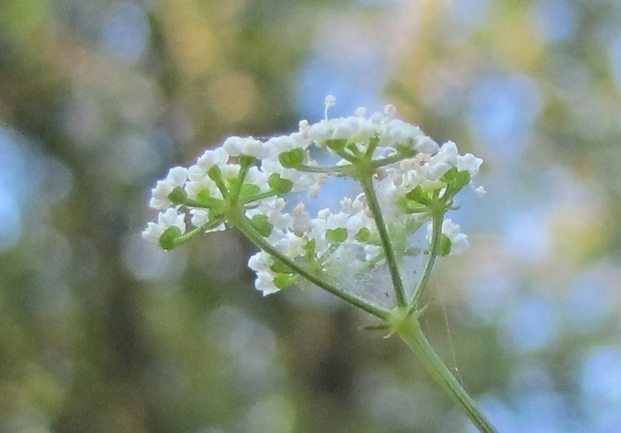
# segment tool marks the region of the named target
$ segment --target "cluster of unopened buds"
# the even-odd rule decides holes
[[[143,233],[144,238],[168,250],[200,234],[236,227],[261,249],[249,259],[248,265],[256,274],[255,287],[266,295],[295,284],[303,277],[298,270],[333,281],[341,274],[353,275],[386,266],[387,260],[402,264],[404,256],[431,253],[436,242],[435,255],[459,254],[468,248],[468,239],[450,219],[444,219],[444,214],[453,207],[453,198],[477,173],[483,160],[471,154],[459,155],[457,145],[450,140],[440,146],[417,127],[395,118],[395,106],[386,106],[383,112],[366,116],[366,109],[358,108],[353,116],[342,118],[328,118],[328,109],[336,100],[329,95],[326,99],[326,117],[315,124],[302,120],[297,132],[264,140],[248,137],[229,136],[219,148],[207,150],[190,168],[175,167],[153,188],[150,206],[160,211],[156,222],[150,222]],[[292,203],[287,198],[294,192],[296,197],[309,198],[317,196],[323,188],[329,188],[330,178],[349,177],[359,183],[359,194],[342,198],[338,209],[324,208],[311,216],[304,202]],[[422,226],[426,226],[428,247],[416,248],[402,240],[410,239]],[[481,196],[485,191],[479,186],[475,191]]]

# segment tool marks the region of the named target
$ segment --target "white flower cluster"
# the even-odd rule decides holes
[[[470,245],[466,234],[462,233],[459,225],[454,223],[450,218],[443,221],[441,233],[448,238],[451,243],[451,254],[460,254],[466,251]],[[432,238],[432,225],[428,225],[426,240],[431,242]]]
[[[341,210],[336,214],[327,208],[319,211],[313,219],[303,203],[298,204],[291,213],[280,214],[273,218],[273,213],[267,213],[271,221],[279,221],[281,225],[274,225],[275,229],[267,239],[279,252],[292,259],[302,259],[309,268],[335,276],[359,271],[363,265],[379,255],[380,249],[377,245],[369,241],[377,236],[374,221],[370,216],[362,194],[354,199],[346,198],[341,200]],[[262,250],[250,257],[248,265],[258,275],[254,286],[265,295],[273,293],[281,288],[278,282],[279,270],[274,268],[275,262],[269,254]],[[278,208],[284,207],[284,200],[280,198],[274,201]],[[296,275],[287,275],[295,282]],[[289,281],[286,277],[282,284],[286,286]]]
[[[307,191],[311,197],[317,195],[331,176],[349,176],[355,179],[367,173],[372,182],[384,220],[393,231],[408,236],[432,217],[428,207],[432,200],[444,199],[448,209],[452,203],[452,197],[477,174],[482,160],[471,154],[459,155],[456,144],[450,141],[440,146],[417,127],[394,118],[395,108],[389,105],[383,112],[366,117],[365,109],[356,110],[355,115],[343,118],[327,118],[313,124],[301,120],[298,132],[263,140],[247,137],[229,137],[218,149],[206,151],[190,168],[175,167],[153,188],[150,206],[160,211],[156,222],[150,222],[143,233],[144,239],[170,249],[177,241],[192,233],[224,230],[225,224],[236,225],[231,216],[237,209],[277,251],[308,269],[318,273],[338,272],[355,273],[366,267],[382,264],[385,259],[379,238],[377,225],[366,195],[362,193],[354,198],[342,198],[340,211],[325,209],[311,217],[303,203],[291,208],[284,197],[291,191]],[[255,286],[265,294],[273,293],[295,282],[297,276],[263,250],[250,257],[249,266],[257,275]],[[468,246],[468,240],[450,220],[445,220],[442,231],[452,243],[451,253],[463,252]],[[320,166],[312,156],[318,152],[326,153],[335,161],[332,166]],[[326,100],[326,111],[336,100],[329,96]],[[187,231],[188,221],[194,229]]]

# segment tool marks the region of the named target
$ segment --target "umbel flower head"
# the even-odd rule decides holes
[[[298,131],[264,140],[248,137],[229,136],[219,148],[206,150],[191,167],[175,167],[153,188],[150,206],[160,211],[155,221],[149,223],[143,233],[145,239],[169,250],[200,234],[236,227],[261,249],[249,259],[248,265],[256,274],[255,286],[266,296],[297,283],[305,275],[317,275],[328,280],[340,274],[354,275],[401,261],[408,255],[444,255],[463,252],[468,248],[468,239],[451,220],[442,218],[453,206],[453,198],[478,173],[482,160],[471,154],[460,155],[456,144],[450,141],[440,145],[423,133],[421,129],[396,118],[394,106],[387,106],[383,112],[366,116],[366,110],[359,108],[350,117],[328,118],[328,108],[336,102],[330,95],[326,100],[326,117],[316,123],[300,121]],[[343,197],[337,209],[326,208],[311,214],[304,203],[291,203],[290,192],[305,192],[308,198],[319,195],[332,178],[348,177],[360,183],[360,192],[352,197]],[[427,246],[414,248],[408,241],[422,227],[428,227]],[[433,221],[440,222],[436,231],[431,227]],[[480,186],[476,191],[481,194],[485,191]]]

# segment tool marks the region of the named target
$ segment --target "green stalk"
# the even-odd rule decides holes
[[[372,303],[362,297],[350,292],[341,289],[333,285],[316,274],[311,273],[281,253],[268,242],[252,225],[247,217],[242,216],[234,221],[234,225],[239,229],[241,233],[245,236],[258,247],[266,252],[276,260],[282,263],[309,281],[330,293],[359,308],[385,321],[389,317],[390,313],[388,309]]]
[[[459,407],[479,430],[482,433],[499,433],[496,429],[478,408],[470,396],[452,374],[430,344],[426,338],[415,315],[406,314],[393,321],[392,332],[400,337],[408,346],[434,380],[443,390]]]
[[[405,296],[405,292],[402,278],[399,269],[397,257],[393,245],[393,243],[388,232],[388,228],[382,214],[375,190],[373,189],[372,178],[363,174],[359,179],[366,197],[368,204],[373,215],[380,239],[381,245],[385,255],[387,264],[392,281],[398,306],[406,306]]]
[[[412,300],[410,301],[408,310],[410,314],[419,307],[420,302],[427,288],[429,279],[436,259],[439,253],[440,245],[440,241],[442,233],[442,228],[444,213],[441,209],[437,210],[432,210],[432,237],[428,260],[426,264],[421,278],[414,292]]]

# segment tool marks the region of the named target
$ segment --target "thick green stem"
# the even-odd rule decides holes
[[[381,245],[384,252],[391,277],[396,297],[397,305],[401,307],[406,305],[404,285],[399,269],[399,264],[396,253],[394,249],[393,243],[388,232],[388,228],[382,214],[379,202],[373,186],[371,177],[361,176],[359,179],[366,197],[370,209],[373,215],[380,239]]]
[[[254,228],[246,217],[242,216],[236,220],[234,225],[251,241],[258,247],[266,252],[276,260],[282,263],[312,283],[349,303],[383,320],[388,319],[390,311],[365,299],[353,293],[341,289],[333,285],[324,279],[319,275],[312,273],[300,266],[292,260],[281,253],[275,248]]]
[[[434,350],[426,338],[415,315],[406,314],[402,314],[392,321],[392,332],[398,335],[409,347],[435,381],[444,391],[460,408],[468,417],[481,433],[498,433],[496,429],[478,408],[469,395],[455,378]]]

